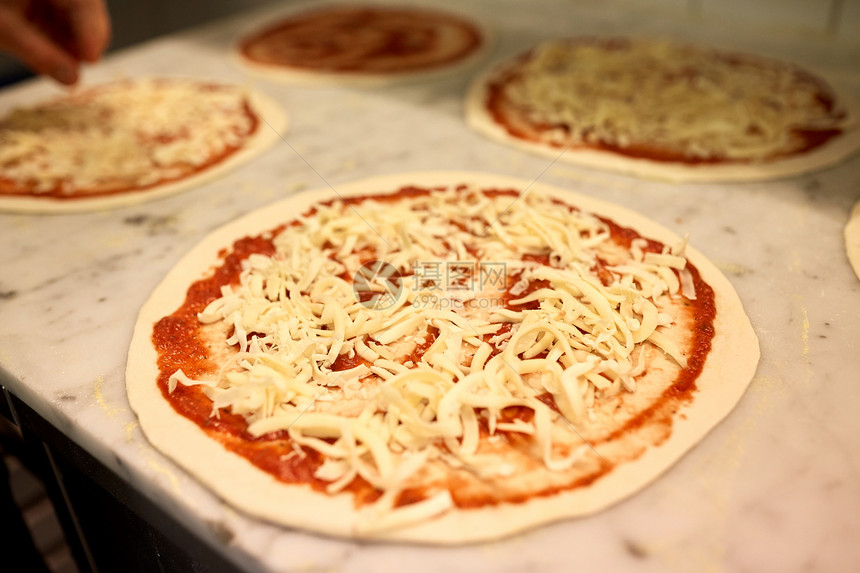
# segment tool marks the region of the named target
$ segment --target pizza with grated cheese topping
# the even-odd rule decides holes
[[[337,190],[305,192],[241,219],[208,237],[175,267],[141,310],[129,354],[126,387],[147,439],[237,508],[274,522],[334,535],[440,543],[462,543],[495,538],[562,518],[592,513],[627,496],[657,477],[730,411],[748,385],[758,363],[758,343],[735,292],[715,267],[670,232],[629,211],[559,189],[520,180],[472,173],[425,173],[364,180]]]
[[[0,120],[0,209],[15,211],[70,211],[98,209],[144,201],[171,194],[201,183],[247,160],[278,139],[275,130],[285,127],[285,117],[279,107],[271,100],[234,86],[203,81],[157,78],[120,80],[90,87],[44,103],[13,109]]]
[[[489,42],[488,33],[468,17],[455,13],[422,7],[405,7],[374,5],[334,5],[291,14],[244,37],[235,49],[240,63],[245,69],[272,79],[301,84],[343,84],[376,85],[452,73],[471,65],[486,52]]]
[[[838,93],[825,81],[796,66],[753,55],[728,52],[665,40],[637,38],[577,38],[547,42],[483,74],[473,84],[468,95],[467,118],[473,128],[491,138],[574,163],[642,176],[681,181],[719,181],[763,179],[798,174],[837,162],[860,148],[860,134],[855,106],[844,93]]]

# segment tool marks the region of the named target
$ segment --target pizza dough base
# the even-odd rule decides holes
[[[759,361],[759,343],[733,287],[717,268],[695,249],[687,248],[687,256],[714,291],[717,314],[711,352],[697,383],[699,389],[691,404],[684,405],[675,417],[671,436],[657,447],[651,447],[635,461],[622,464],[589,486],[521,503],[503,503],[474,510],[452,510],[437,518],[397,530],[367,535],[356,533],[357,514],[350,494],[325,495],[308,487],[284,484],[209,438],[195,423],[177,414],[163,397],[155,382],[158,376],[157,354],[150,340],[154,323],[183,304],[188,286],[206,275],[219,263],[218,252],[243,236],[254,235],[291,220],[317,202],[338,197],[329,188],[304,192],[251,213],[219,229],[193,248],[168,274],[142,308],[136,324],[127,362],[126,381],[130,405],[138,416],[142,430],[153,445],[229,503],[251,515],[279,524],[330,535],[452,545],[496,539],[561,519],[592,514],[640,490],[664,472],[732,410],[750,383]],[[421,186],[472,183],[480,187],[508,187],[524,189],[530,182],[515,178],[468,172],[430,172],[382,176],[339,186],[338,194],[344,197],[395,190],[410,184]],[[627,209],[536,182],[535,189],[634,229],[642,235],[671,245],[680,238],[654,222]]]
[[[513,136],[501,125],[495,121],[485,107],[490,82],[501,68],[507,67],[508,62],[503,62],[500,67],[494,67],[478,76],[469,87],[466,98],[466,120],[468,125],[483,136],[527,152],[553,158],[571,164],[675,183],[698,182],[747,182],[790,177],[817,170],[840,162],[860,149],[860,105],[846,91],[835,86],[836,98],[846,109],[850,119],[843,133],[811,152],[782,159],[750,164],[688,165],[625,156],[606,151],[590,149],[567,149],[530,141]]]
[[[231,50],[230,57],[239,68],[249,74],[269,81],[302,87],[337,87],[376,88],[422,81],[431,82],[454,76],[474,66],[488,55],[494,43],[493,33],[475,18],[465,13],[444,8],[445,13],[458,17],[474,26],[481,35],[482,41],[478,48],[463,59],[424,70],[412,70],[404,72],[386,74],[317,72],[255,62],[243,57],[241,50],[241,42],[249,35],[259,30],[268,23],[275,24],[279,21],[311,9],[320,9],[331,6],[328,4],[320,4],[270,17],[243,34],[234,44]],[[370,6],[386,7],[386,4],[370,4]]]
[[[855,274],[860,278],[860,200],[854,206],[844,231],[846,246],[846,250],[849,261],[854,270]]]
[[[197,187],[222,176],[255,158],[281,138],[281,133],[287,128],[288,118],[282,106],[273,99],[258,92],[248,90],[247,96],[252,109],[258,116],[259,122],[256,130],[240,149],[222,161],[209,168],[182,179],[142,190],[122,192],[112,194],[89,197],[84,196],[72,199],[60,199],[30,195],[0,195],[0,212],[55,214],[77,213],[109,209],[137,204],[166,197]]]

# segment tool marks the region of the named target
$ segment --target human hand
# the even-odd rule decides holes
[[[0,50],[11,52],[34,72],[48,75],[62,83],[70,85],[76,83],[79,75],[79,66],[81,61],[96,62],[108,44],[110,36],[110,21],[103,0],[0,0]]]

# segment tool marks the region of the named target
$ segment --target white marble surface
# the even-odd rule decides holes
[[[467,129],[461,116],[466,74],[447,81],[374,90],[290,88],[256,81],[258,87],[284,103],[293,117],[286,141],[248,165],[212,184],[165,200],[108,212],[62,216],[0,215],[0,378],[3,384],[130,483],[160,504],[230,559],[252,571],[562,571],[566,570],[709,571],[860,571],[860,357],[860,283],[848,266],[841,234],[852,204],[860,197],[860,157],[817,174],[771,183],[673,186],[560,166],[550,167],[541,180],[613,201],[640,211],[677,232],[684,233],[730,277],[746,307],[761,342],[762,358],[755,380],[735,411],[661,479],[635,496],[595,516],[552,525],[496,543],[449,549],[401,545],[353,543],[290,531],[251,519],[224,505],[146,443],[129,408],[124,389],[125,358],[136,314],[151,290],[179,257],[214,227],[299,189],[324,185],[308,164],[334,185],[368,175],[420,169],[474,169],[533,179],[547,167],[547,161],[484,140]],[[724,32],[705,22],[672,20],[668,13],[636,11],[594,1],[522,3],[484,0],[469,5],[495,25],[499,42],[490,60],[512,54],[542,38],[581,33],[663,33],[789,58],[827,71],[860,87],[860,55],[824,38],[778,36],[753,28]],[[259,12],[182,35],[171,36],[117,54],[87,73],[88,79],[167,72],[242,82],[243,76],[226,58],[227,44],[260,16]],[[0,111],[58,90],[40,81],[0,93]]]

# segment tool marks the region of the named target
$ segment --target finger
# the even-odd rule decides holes
[[[93,62],[97,61],[107,46],[110,38],[110,20],[105,5],[102,0],[55,0],[57,6],[66,12],[74,43],[74,51],[81,59]]]
[[[49,75],[60,82],[69,85],[76,83],[78,76],[78,64],[75,58],[58,46],[30,23],[15,12],[2,8],[0,12],[0,48],[10,52],[17,56],[24,64],[36,73]]]

